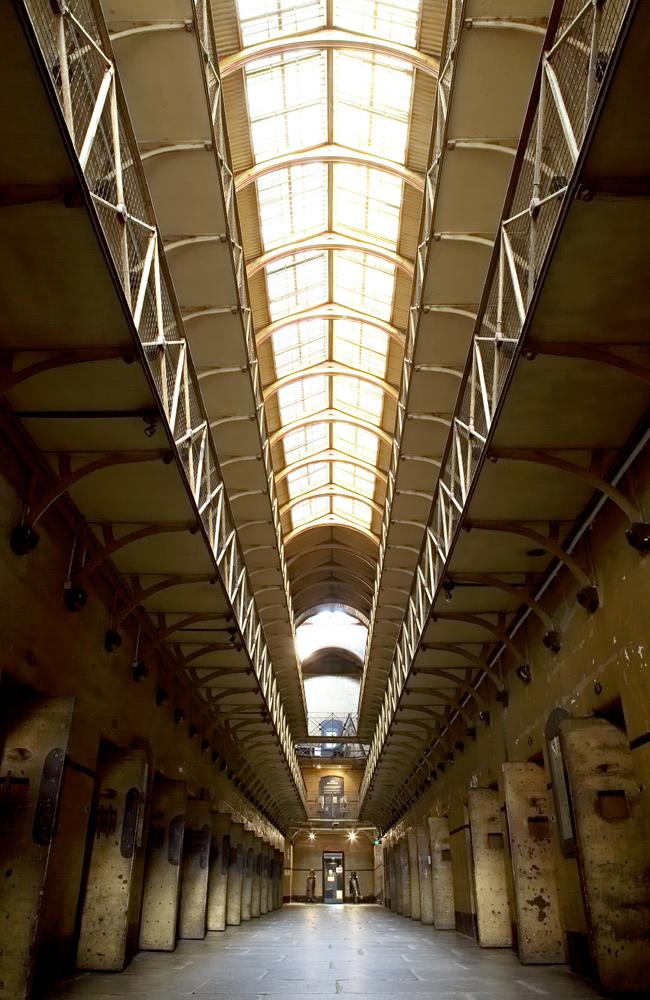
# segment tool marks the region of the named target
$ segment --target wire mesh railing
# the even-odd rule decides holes
[[[478,315],[468,361],[445,452],[412,588],[391,665],[387,688],[378,719],[360,792],[363,807],[399,700],[441,584],[474,480],[482,463],[494,419],[523,330],[529,306],[550,248],[594,106],[628,9],[630,0],[563,0],[552,45],[549,39],[542,55],[538,79],[521,141],[511,188],[499,228],[486,289]],[[442,141],[444,131],[437,122],[434,126],[434,152],[430,174],[434,178],[439,157],[435,144]],[[442,82],[438,89],[438,114],[445,115],[449,89]],[[454,25],[461,24],[459,18],[449,25],[447,51],[452,64],[455,45]],[[423,238],[429,239],[431,223],[426,202]],[[388,525],[385,521],[381,546],[385,546]],[[394,474],[390,474],[389,490],[394,489]],[[404,420],[403,406],[397,421]],[[394,446],[395,461],[400,457]],[[408,358],[404,370],[408,377]]]
[[[211,549],[215,567],[229,601],[299,797],[306,804],[305,789],[263,631],[229,505],[196,374],[194,370],[136,144],[121,95],[107,33],[91,0],[22,0],[55,93],[87,187],[90,203],[99,223],[136,330],[144,359],[200,521]],[[224,186],[232,232],[237,232],[234,208],[234,186]],[[224,175],[228,174],[226,132],[217,129]],[[204,705],[209,708],[209,689],[198,689]],[[254,342],[251,325],[247,327],[247,346]],[[245,317],[251,313],[247,300],[241,302]],[[206,20],[198,17],[203,40]],[[218,75],[215,70],[215,87],[218,92]],[[254,378],[260,378],[254,365]]]

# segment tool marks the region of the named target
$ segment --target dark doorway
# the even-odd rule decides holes
[[[344,903],[344,856],[343,852],[323,852],[323,899],[325,903]]]

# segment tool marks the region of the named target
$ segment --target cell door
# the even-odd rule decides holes
[[[343,903],[344,899],[344,854],[341,852],[323,852],[323,898],[325,903]]]

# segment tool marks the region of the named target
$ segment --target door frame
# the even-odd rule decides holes
[[[324,850],[322,853],[322,872],[323,894],[323,903],[328,905],[341,904],[345,902],[345,874],[346,870],[345,865],[345,852],[336,850]],[[342,876],[342,888],[343,896],[340,900],[335,898],[331,900],[327,900],[325,896],[325,888],[326,884],[325,871],[325,859],[326,855],[340,855],[341,859],[341,864],[343,869]]]

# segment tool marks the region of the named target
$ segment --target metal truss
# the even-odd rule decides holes
[[[110,254],[138,337],[141,359],[156,394],[170,439],[174,441],[174,455],[193,500],[197,519],[213,557],[216,573],[230,604],[298,796],[305,806],[306,794],[254,596],[235,529],[195,371],[190,358],[182,320],[167,267],[136,144],[121,95],[106,29],[90,0],[23,0],[86,184],[91,205]],[[257,414],[274,520],[280,540],[279,512],[274,487],[250,307],[246,293],[244,260],[235,209],[234,179],[228,163],[220,84],[205,0],[194,6],[211,100],[235,272],[239,289],[247,352],[257,400]],[[283,578],[293,622],[284,552],[279,542]]]
[[[600,86],[629,5],[627,0],[565,0],[560,13],[557,38],[544,52],[523,135],[483,297],[419,559],[395,649],[385,693],[360,790],[361,809],[369,789],[448,564],[478,472],[486,456],[492,428],[526,322],[528,309],[549,251]],[[403,427],[406,419],[406,405],[430,241],[436,237],[433,228],[437,178],[446,143],[446,123],[459,31],[482,27],[483,22],[465,22],[463,2],[457,2],[452,8],[439,78],[432,161],[427,174],[421,240],[417,252],[414,294],[410,310],[400,399],[388,481],[386,515],[382,528],[370,632],[374,627]],[[516,23],[502,24],[503,29],[516,30]]]

